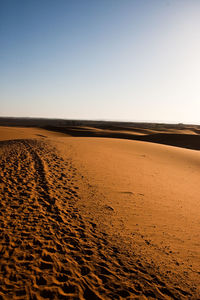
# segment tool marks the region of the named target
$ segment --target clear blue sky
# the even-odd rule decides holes
[[[200,0],[192,0],[79,0],[0,0],[0,116],[7,116],[51,117],[77,119],[99,119],[141,121],[160,121],[173,122],[200,123]]]

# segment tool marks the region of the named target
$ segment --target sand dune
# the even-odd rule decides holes
[[[34,138],[32,139],[40,138],[44,138],[49,137],[47,138],[62,137],[66,137],[66,134],[57,132],[49,131],[40,128],[36,128],[16,127],[4,127],[0,126],[0,141],[18,139],[27,139]]]
[[[1,127],[0,153],[1,157],[1,197],[0,210],[1,216],[0,227],[1,231],[0,286],[0,297],[7,299],[44,299],[164,299],[198,299],[200,295],[200,257],[199,253],[200,239],[199,233],[200,207],[200,172],[200,153],[196,151],[141,141],[88,137],[68,137],[63,134],[32,128],[9,128]],[[183,137],[186,144],[187,140],[186,133]],[[191,143],[189,133],[188,144]]]
[[[174,146],[184,148],[196,150],[200,150],[200,139],[199,130],[194,126],[185,127],[180,129],[175,126],[169,128],[164,126],[157,128],[156,127],[151,128],[147,123],[147,126],[143,128],[137,128],[137,126],[128,127],[126,126],[111,126],[111,125],[107,127],[103,126],[102,127],[98,124],[99,125],[91,127],[79,126],[52,126],[50,125],[42,127],[49,131],[64,133],[70,136],[79,137],[92,137],[113,138],[144,141],[154,143]]]

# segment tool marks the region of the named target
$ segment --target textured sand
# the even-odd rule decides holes
[[[196,151],[138,141],[132,141],[113,139],[64,137],[64,135],[33,128],[10,128],[0,127],[1,178],[0,227],[1,236],[0,253],[0,297],[7,299],[41,299],[45,298],[56,299],[198,299],[200,295],[200,257],[199,253],[200,239],[199,232],[200,222],[200,186],[200,152]]]

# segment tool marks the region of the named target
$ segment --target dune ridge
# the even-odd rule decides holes
[[[16,126],[29,128],[34,127],[34,131],[41,130],[48,131],[52,133],[56,132],[60,135],[64,134],[69,136],[80,137],[87,137],[118,138],[123,139],[144,141],[148,142],[168,145],[190,149],[196,150],[200,150],[200,125],[184,124],[171,124],[159,123],[137,122],[128,122],[106,121],[75,120],[56,119],[34,118],[18,118],[0,117],[0,127],[7,126],[11,127]],[[50,136],[48,132],[46,136]]]
[[[169,129],[164,128],[160,130],[149,130],[148,127],[144,129],[134,128],[127,130],[127,128],[121,129],[116,128],[112,130],[110,129],[106,129],[88,128],[73,126],[75,127],[59,127],[45,126],[44,129],[51,131],[62,133],[75,137],[95,137],[124,139],[148,142],[167,145],[196,150],[200,150],[200,137],[198,131],[194,129],[182,130],[175,130],[171,132]]]

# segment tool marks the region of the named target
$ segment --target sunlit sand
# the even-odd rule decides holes
[[[49,298],[54,299],[154,299],[196,299],[200,297],[200,259],[199,252],[200,240],[199,231],[200,209],[199,199],[200,195],[199,183],[200,151],[144,141],[111,138],[113,130],[107,129],[108,137],[73,137],[64,133],[35,128],[0,127],[1,179],[1,201],[0,205],[1,221],[0,295],[4,298],[37,299]],[[163,134],[183,135],[184,140],[191,146],[190,136],[198,134],[195,130],[186,128],[181,134],[177,129],[163,129]],[[152,134],[147,127],[140,135],[137,129],[128,130],[131,135],[137,132],[140,136]],[[120,128],[121,133],[127,134],[126,128]],[[103,130],[93,128],[93,132]]]

